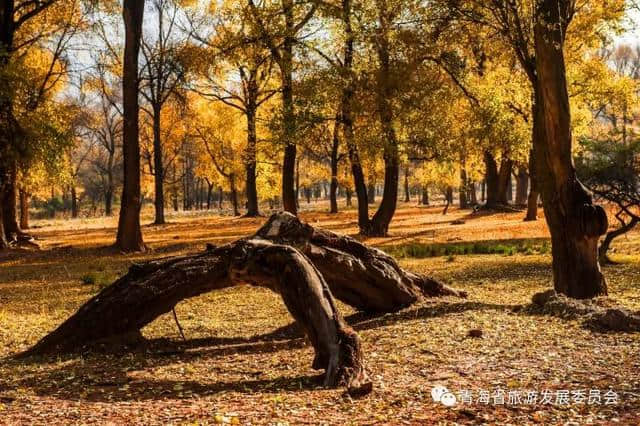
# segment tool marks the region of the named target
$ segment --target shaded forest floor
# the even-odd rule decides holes
[[[444,217],[440,209],[402,205],[393,223],[389,238],[366,241],[398,256],[404,267],[435,276],[469,292],[469,299],[432,299],[394,314],[370,319],[341,305],[341,310],[362,337],[368,370],[374,383],[373,393],[361,399],[352,399],[339,390],[322,390],[317,382],[320,373],[311,369],[313,352],[294,325],[279,297],[263,289],[244,287],[212,293],[182,303],[175,308],[188,340],[182,343],[172,316],[164,315],[142,331],[153,343],[142,352],[85,355],[30,361],[0,360],[0,423],[50,424],[55,423],[230,424],[432,424],[437,422],[464,423],[561,424],[567,422],[637,424],[640,413],[640,334],[601,334],[583,328],[579,322],[528,313],[518,308],[529,303],[532,294],[551,287],[549,243],[544,220],[524,224],[521,213],[470,216],[470,212],[454,209]],[[142,255],[122,255],[104,247],[113,242],[115,219],[33,222],[43,250],[14,252],[0,259],[0,356],[7,357],[29,347],[135,262],[146,259],[202,250],[206,242],[217,244],[252,233],[265,219],[244,219],[212,215],[171,215],[166,226],[145,226],[143,232],[151,251]],[[605,267],[611,298],[633,310],[640,310],[640,233],[636,232],[614,243],[616,266]],[[338,232],[353,234],[357,231],[354,210],[332,216],[321,212],[303,212],[303,219]],[[506,403],[492,399],[502,391],[553,393],[552,404]],[[439,383],[455,393],[470,390],[474,401],[449,408],[432,400],[431,389]],[[557,391],[601,390],[601,403],[556,403]],[[491,392],[491,404],[477,403],[481,389]],[[604,396],[611,389],[619,396],[616,404],[606,404]],[[482,338],[467,337],[472,329],[482,329]]]

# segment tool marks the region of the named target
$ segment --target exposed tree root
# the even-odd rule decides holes
[[[556,293],[555,290],[549,290],[544,292],[536,294],[532,297],[532,304],[529,308],[530,311],[548,314],[559,317],[570,319],[582,319],[585,327],[596,330],[603,331],[636,332],[640,332],[640,313],[633,313],[619,306],[601,306],[606,303],[604,299],[589,299],[581,300],[568,298],[564,295]]]

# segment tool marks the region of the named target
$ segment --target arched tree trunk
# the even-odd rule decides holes
[[[553,271],[555,291],[573,298],[584,299],[607,294],[607,286],[598,261],[598,238],[608,230],[607,216],[603,208],[594,204],[591,195],[578,180],[573,163],[570,108],[563,51],[564,37],[570,17],[571,9],[568,0],[540,0],[535,29],[536,68],[538,79],[536,87],[536,100],[545,137],[536,139],[535,146],[538,179],[542,196],[545,215],[552,239]]]
[[[325,370],[325,386],[335,387],[341,385],[356,388],[368,385],[360,341],[357,335],[342,319],[324,278],[307,258],[295,248],[271,243],[263,240],[251,239],[239,241],[193,256],[186,256],[157,261],[131,267],[128,273],[85,304],[71,317],[22,356],[74,350],[86,344],[107,339],[129,338],[140,334],[140,329],[163,313],[167,313],[180,301],[210,291],[240,284],[249,284],[268,288],[281,295],[290,313],[303,327],[315,350],[314,368]]]
[[[63,350],[72,351],[88,343],[109,339],[140,338],[139,330],[162,314],[168,312],[180,301],[210,291],[244,283],[267,287],[281,294],[291,313],[305,327],[316,350],[315,365],[324,368],[335,365],[335,355],[343,350],[360,352],[356,337],[343,323],[333,301],[333,295],[344,302],[366,312],[393,312],[412,304],[424,296],[466,295],[425,276],[403,270],[393,258],[352,238],[312,227],[289,213],[274,214],[253,236],[219,247],[210,246],[204,253],[157,260],[131,267],[128,273],[91,299],[66,321],[34,346],[26,355],[40,354]],[[336,334],[347,345],[329,350],[326,342],[335,342]],[[349,363],[361,358],[355,355],[344,359]],[[327,378],[333,377],[332,368],[327,368]],[[350,366],[356,368],[362,362],[356,362]],[[353,378],[361,377],[356,370]],[[330,379],[330,384],[339,383]]]
[[[123,109],[124,113],[123,134],[123,147],[124,181],[117,235],[115,246],[121,250],[126,252],[145,251],[145,246],[143,242],[140,224],[140,211],[142,206],[140,182],[139,116],[138,98],[139,88],[138,63],[144,10],[144,1],[124,0],[123,11],[123,16],[125,24],[125,49],[123,69]]]

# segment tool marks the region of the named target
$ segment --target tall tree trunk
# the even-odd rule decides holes
[[[123,110],[124,114],[123,143],[124,181],[117,236],[115,246],[119,249],[126,252],[145,251],[145,246],[143,242],[140,224],[141,197],[140,176],[139,117],[138,94],[139,90],[138,67],[138,60],[144,11],[144,0],[124,0],[123,7],[123,16],[125,24],[125,48],[123,70]]]
[[[109,189],[105,192],[104,196],[105,198],[105,216],[109,217],[112,216],[113,204],[113,191]]]
[[[468,188],[467,176],[467,172],[463,161],[463,165],[460,170],[460,186],[459,190],[460,206],[461,209],[467,209],[469,204],[467,196]]]
[[[598,239],[608,230],[607,216],[603,208],[594,204],[591,195],[577,178],[572,157],[572,141],[570,108],[563,51],[564,37],[569,19],[570,8],[568,0],[540,0],[535,29],[536,68],[538,79],[536,88],[536,99],[545,137],[535,140],[537,171],[546,220],[551,234],[552,246],[554,286],[556,291],[573,298],[584,299],[607,294],[607,286],[598,261]]]
[[[235,216],[240,216],[240,214],[238,204],[238,192],[236,186],[236,178],[234,173],[231,173],[230,178],[229,176],[230,188],[230,199],[232,204],[234,217]]]
[[[476,186],[475,182],[469,182],[468,186],[469,192],[469,196],[471,205],[476,206],[478,203],[476,190]]]
[[[297,200],[295,188],[295,175],[297,148],[296,147],[295,137],[296,127],[294,107],[293,88],[293,61],[294,29],[293,0],[283,0],[283,10],[285,17],[286,34],[283,41],[280,67],[282,82],[283,131],[284,137],[284,153],[282,177],[282,197],[284,210],[293,214],[297,214]]]
[[[410,193],[409,176],[410,171],[408,165],[406,168],[405,166],[404,181],[404,187],[405,197],[404,201],[407,203],[411,201]]]
[[[14,95],[15,91],[10,73],[6,72],[12,55],[14,51],[15,21],[14,22],[15,4],[14,0],[8,0],[0,3],[0,201],[3,201],[4,196],[11,184],[11,165],[15,158],[15,144],[20,128],[13,111]],[[6,219],[6,210],[0,205],[0,248],[8,247],[8,231],[5,227]]]
[[[255,217],[260,215],[259,209],[257,188],[256,165],[257,136],[256,127],[256,109],[254,97],[250,96],[249,106],[247,109],[247,147],[245,151],[246,188],[247,202],[247,217]]]
[[[537,164],[535,158],[534,148],[530,149],[529,170],[529,177],[530,187],[527,202],[527,211],[525,221],[533,221],[537,220],[538,204],[539,194],[537,178]],[[534,111],[533,128],[534,126],[533,135],[540,135],[540,115],[535,112],[535,106]],[[534,140],[538,138],[534,136]]]
[[[154,199],[155,213],[155,217],[154,224],[159,225],[165,223],[164,200],[164,171],[163,156],[161,134],[161,108],[159,105],[155,105],[153,109],[153,133],[154,167],[155,201]]]
[[[369,213],[367,187],[361,162],[360,157],[356,143],[353,125],[354,121],[353,104],[353,100],[355,93],[355,78],[353,68],[354,42],[354,36],[352,26],[352,20],[351,0],[342,0],[342,16],[345,34],[343,72],[346,83],[342,92],[342,107],[341,105],[343,133],[347,147],[358,205],[358,225],[361,232],[368,227],[369,221]]]
[[[330,213],[334,214],[338,212],[337,194],[338,188],[338,173],[339,151],[339,127],[341,115],[341,111],[339,110],[336,115],[333,131],[333,137],[330,160],[331,166],[331,179],[329,192],[330,204]]]
[[[516,193],[515,204],[519,206],[525,205],[527,201],[529,181],[529,176],[525,167],[519,167],[518,169],[516,183]]]
[[[24,189],[20,189],[19,193],[20,201],[20,228],[24,230],[30,228],[29,221],[29,214],[30,194]]]

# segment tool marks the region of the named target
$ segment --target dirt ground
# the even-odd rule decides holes
[[[29,347],[129,267],[132,262],[202,250],[207,242],[218,244],[252,233],[265,219],[245,219],[206,213],[169,216],[169,225],[144,227],[143,232],[150,251],[142,255],[122,255],[108,248],[114,238],[116,218],[34,221],[34,232],[43,250],[11,252],[0,258],[0,357],[0,423],[5,424],[434,424],[472,423],[505,424],[640,424],[640,334],[599,333],[583,328],[579,321],[532,314],[523,308],[535,293],[552,287],[548,235],[544,220],[524,223],[520,213],[480,215],[454,209],[444,216],[440,207],[426,208],[403,203],[395,218],[388,238],[366,241],[398,256],[403,266],[416,272],[427,273],[469,292],[468,299],[447,298],[427,300],[397,313],[370,318],[340,304],[341,310],[362,338],[367,368],[375,389],[367,396],[354,400],[341,389],[323,390],[317,381],[322,372],[311,370],[313,351],[291,319],[279,297],[261,288],[241,287],[212,293],[180,303],[175,310],[188,340],[182,343],[172,315],[162,316],[142,331],[151,342],[145,349],[123,353],[97,353],[17,361],[9,357]],[[613,258],[622,263],[604,268],[612,299],[634,311],[640,310],[640,232],[635,232],[615,242]],[[354,210],[329,216],[322,205],[301,215],[305,221],[343,233],[355,234],[358,229]],[[442,384],[458,399],[452,408],[432,399],[432,387]],[[482,338],[468,337],[470,330],[482,330]]]

